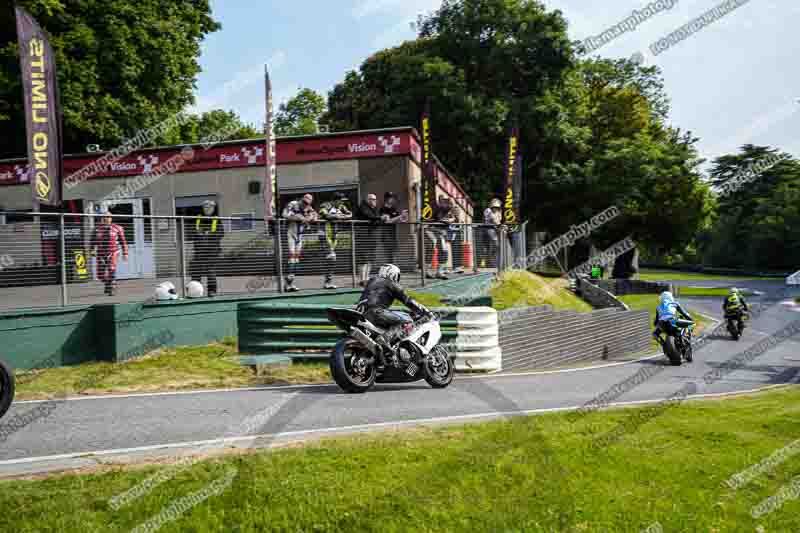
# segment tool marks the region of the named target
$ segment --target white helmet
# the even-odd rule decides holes
[[[155,292],[156,300],[162,301],[167,300],[177,300],[178,298],[174,284],[170,282],[164,282],[156,287]]]
[[[198,298],[203,297],[204,293],[204,287],[200,282],[196,281],[191,281],[186,285],[186,289],[187,297],[192,298]]]
[[[396,265],[390,264],[386,264],[381,266],[378,272],[378,277],[385,278],[399,284],[401,271]]]

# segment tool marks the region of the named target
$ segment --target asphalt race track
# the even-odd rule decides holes
[[[285,387],[267,387],[256,389],[83,398],[57,402],[16,402],[0,423],[0,427],[16,415],[47,407],[48,415],[11,434],[0,446],[0,476],[10,476],[147,459],[195,451],[211,440],[214,447],[261,447],[323,435],[382,429],[424,423],[460,423],[507,415],[577,408],[645,368],[662,368],[649,379],[612,400],[616,404],[663,400],[689,383],[696,383],[698,395],[734,393],[797,382],[800,374],[800,335],[795,335],[708,385],[701,377],[799,319],[800,313],[781,303],[797,293],[780,282],[738,282],[734,284],[764,292],[748,302],[767,304],[769,308],[752,320],[739,343],[727,335],[715,337],[695,354],[694,362],[680,367],[668,366],[664,357],[651,358],[632,363],[586,369],[519,375],[476,377],[459,376],[449,388],[436,391],[423,382],[407,385],[378,385],[366,395],[345,395],[334,385]],[[721,299],[686,299],[690,306],[719,319]],[[677,282],[682,285],[719,286],[720,282]]]

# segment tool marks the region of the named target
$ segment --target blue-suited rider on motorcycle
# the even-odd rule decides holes
[[[357,310],[363,314],[367,320],[376,326],[386,330],[377,340],[380,344],[389,349],[407,334],[412,320],[408,314],[393,311],[389,309],[395,300],[399,300],[415,313],[421,315],[430,313],[428,309],[408,296],[399,284],[400,278],[400,270],[396,265],[386,264],[380,268],[377,275],[369,280],[357,304]]]
[[[690,314],[686,311],[674,297],[671,292],[663,292],[660,297],[660,302],[656,310],[656,316],[654,323],[655,329],[652,336],[660,341],[660,333],[665,332],[669,333],[676,328],[676,322],[679,316],[687,320],[694,321]]]

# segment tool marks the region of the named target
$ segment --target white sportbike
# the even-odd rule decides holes
[[[339,340],[331,353],[329,362],[331,374],[336,383],[346,392],[361,393],[366,392],[377,382],[401,383],[417,381],[423,379],[434,388],[445,388],[452,382],[455,371],[455,355],[450,355],[446,349],[438,344],[442,336],[438,317],[432,312],[413,319],[403,312],[408,321],[404,337],[389,348],[377,343],[375,339],[386,331],[371,323],[358,311],[347,308],[332,308],[327,311],[328,319],[347,334]]]

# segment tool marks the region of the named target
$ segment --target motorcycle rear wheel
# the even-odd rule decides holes
[[[430,354],[425,359],[423,367],[425,381],[433,388],[445,388],[451,383],[454,377],[455,370],[455,366],[447,351],[442,347],[437,345],[432,349]]]
[[[682,362],[682,358],[680,353],[676,344],[676,339],[671,335],[667,335],[664,346],[664,350],[670,362],[674,366],[681,366]]]
[[[737,322],[732,319],[728,319],[728,329],[732,336],[734,340],[738,341],[741,335],[741,333],[739,330]]]
[[[15,380],[14,375],[10,368],[0,360],[0,418],[2,418],[11,406],[15,393]]]
[[[329,364],[331,375],[339,387],[346,392],[353,393],[364,393],[374,385],[377,373],[375,362],[368,363],[364,361],[371,358],[371,354],[353,339],[345,338],[338,342],[330,355]]]

